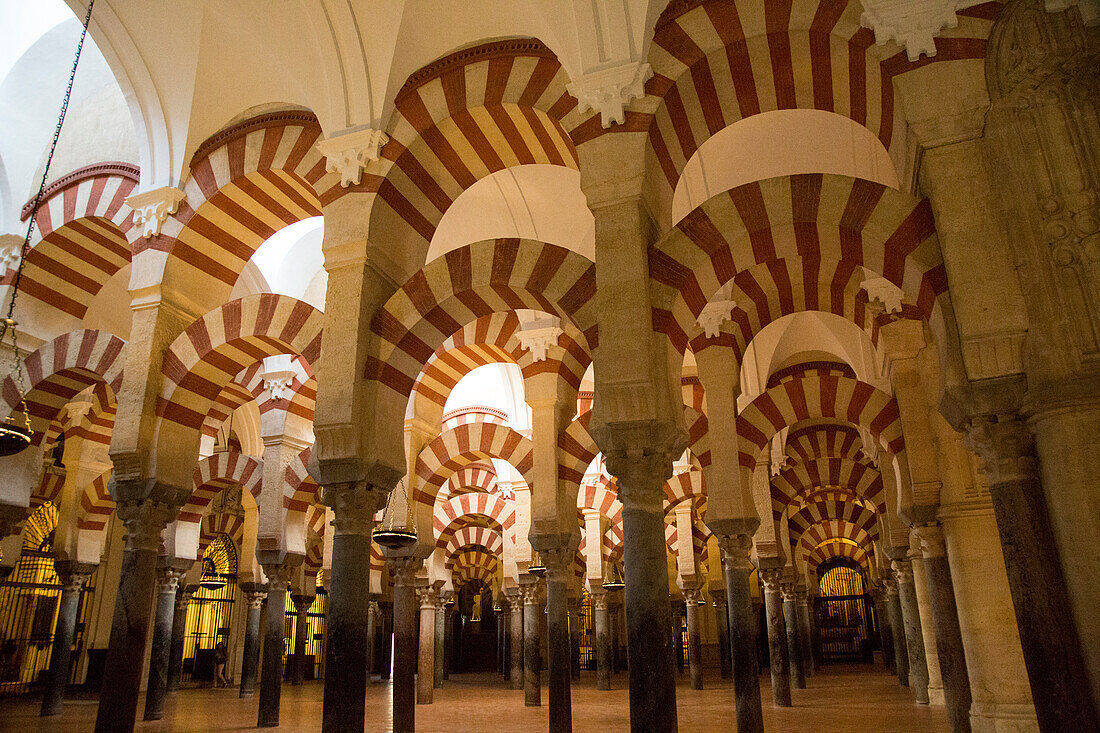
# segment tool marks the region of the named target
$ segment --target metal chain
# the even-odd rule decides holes
[[[56,150],[70,100],[78,66],[90,21],[94,0],[90,0],[83,21],[82,28],[65,94],[63,98],[59,116],[53,135],[38,191],[35,196],[24,241],[21,248],[19,260],[11,288],[10,299],[6,317],[0,323],[0,344],[11,329],[16,377],[20,391],[24,391],[22,371],[19,367],[20,354],[14,325],[13,315],[25,262],[40,205],[46,188],[50,166]]]

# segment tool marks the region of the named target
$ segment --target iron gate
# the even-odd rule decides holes
[[[815,602],[815,611],[819,633],[821,657],[826,662],[855,662],[868,661],[871,654],[873,634],[873,618],[871,598],[866,594],[864,580],[861,572],[845,563],[824,567],[819,582],[820,593]]]

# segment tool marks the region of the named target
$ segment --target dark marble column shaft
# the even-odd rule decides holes
[[[887,571],[889,577],[885,581],[885,602],[890,630],[892,635],[895,667],[895,672],[899,682],[903,686],[909,687],[909,655],[906,643],[906,636],[897,583],[891,571]]]
[[[685,589],[686,618],[688,633],[688,663],[691,688],[699,691],[704,688],[701,630],[700,626],[699,607],[703,600],[702,590],[697,589]]]
[[[539,636],[539,620],[540,607],[538,601],[538,589],[536,584],[522,586],[523,602],[523,660],[524,664],[523,685],[525,706],[536,707],[541,705],[541,642]]]
[[[292,596],[292,601],[296,612],[295,629],[295,642],[294,651],[295,661],[292,679],[292,685],[301,685],[305,678],[306,665],[305,654],[309,634],[308,611],[314,600],[314,596],[296,595]]]
[[[923,704],[929,703],[928,685],[929,681],[927,665],[924,648],[924,640],[915,588],[911,562],[907,559],[894,561],[893,566],[898,582],[898,592],[905,632],[906,646],[908,652],[910,684],[917,702]]]
[[[576,551],[575,547],[549,549],[542,553],[548,569],[546,577],[547,591],[547,611],[549,694],[549,729],[551,733],[569,733],[572,729],[571,700],[571,668],[568,585],[571,578],[573,561]]]
[[[767,622],[767,632],[769,651],[769,659],[774,703],[779,706],[791,707],[791,686],[787,637],[780,583],[781,569],[765,569],[760,571],[760,576],[764,586],[765,610]]]
[[[261,622],[263,606],[267,595],[265,585],[250,583],[243,589],[247,606],[241,677],[239,691],[239,698],[250,698],[254,695],[255,691],[259,667],[261,643]]]
[[[434,654],[433,687],[439,689],[443,688],[445,665],[445,646],[446,614],[442,598],[435,611]]]
[[[407,558],[389,558],[388,562],[392,568],[394,579],[393,623],[394,627],[392,704],[394,733],[415,733],[415,721],[417,654],[417,641],[419,630],[419,606],[415,585],[417,573],[422,563],[419,559]]]
[[[795,689],[806,689],[804,658],[802,647],[802,637],[799,630],[800,620],[796,589],[793,583],[788,581],[781,585],[781,594],[783,602],[783,609],[787,655],[790,670],[789,674],[791,684]]]
[[[385,602],[379,604],[381,611],[381,666],[379,670],[380,680],[389,680],[391,676],[391,669],[393,653],[394,627],[393,602]]]
[[[192,595],[197,586],[186,586],[180,585],[176,593],[172,631],[172,638],[169,661],[167,688],[169,695],[178,692],[181,683],[187,619],[189,603]]]
[[[515,690],[523,689],[524,685],[524,608],[523,595],[521,591],[517,591],[507,596],[510,607],[509,622],[510,646],[510,663],[511,671],[510,676],[511,688]]]
[[[670,600],[670,642],[674,651],[675,669],[677,674],[682,674],[685,668],[685,659],[682,640],[682,632],[684,624],[683,617],[683,607],[680,602]]]
[[[608,604],[607,592],[601,589],[591,594],[593,608],[596,666],[596,681],[598,690],[611,690],[612,671],[611,626]]]
[[[728,602],[724,596],[713,596],[713,601],[715,606],[717,634],[719,650],[720,675],[722,679],[730,679],[732,674]]]
[[[144,714],[144,720],[159,720],[164,716],[172,638],[172,630],[175,613],[175,599],[177,588],[186,572],[170,567],[158,571],[153,634],[150,655]]]
[[[60,715],[69,679],[71,652],[79,610],[82,589],[87,581],[95,571],[96,565],[57,560],[54,566],[62,587],[46,685],[40,712],[41,717]]]
[[[887,671],[896,676],[894,640],[887,607],[885,586],[881,583],[877,583],[872,588],[872,595],[879,638],[880,648],[882,652],[884,665]]]
[[[120,501],[115,509],[125,528],[125,543],[109,644],[103,672],[104,683],[96,718],[95,733],[129,733],[134,730],[149,626],[156,578],[156,562],[164,528],[176,512],[175,507],[145,499],[140,502]]]
[[[578,681],[581,676],[581,668],[580,647],[582,622],[581,601],[578,597],[569,600],[569,626],[570,648],[570,664],[571,678]]]
[[[436,645],[435,643],[436,611],[439,605],[439,590],[430,586],[417,589],[419,604],[419,636],[416,691],[416,704],[433,704],[435,663],[434,657]]]
[[[378,664],[377,659],[380,647],[380,622],[381,612],[376,600],[372,600],[368,603],[367,626],[367,659],[366,672],[369,684],[374,682],[373,676],[377,671]]]
[[[952,733],[971,733],[970,714],[972,700],[970,685],[952,579],[948,562],[942,530],[938,524],[916,529],[917,536],[921,539],[923,559],[931,605],[931,613],[948,720]]]
[[[762,704],[759,679],[759,664],[756,635],[757,615],[752,603],[750,580],[753,567],[748,555],[752,539],[746,535],[725,536],[717,535],[718,541],[722,551],[729,625],[731,661],[734,686],[737,733],[763,733]]]
[[[285,622],[289,582],[294,569],[293,561],[285,565],[264,565],[264,571],[268,578],[268,591],[261,667],[257,727],[274,727],[279,725],[284,648]]]
[[[804,675],[808,678],[815,675],[815,665],[813,653],[813,643],[810,619],[810,600],[807,589],[803,587],[796,590],[796,601],[798,609],[798,628],[800,636]]]

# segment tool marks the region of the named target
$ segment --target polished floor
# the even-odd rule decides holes
[[[783,709],[772,706],[769,679],[761,676],[765,730],[778,732],[879,733],[934,733],[948,730],[943,709],[913,704],[911,693],[879,668],[867,666],[828,667],[809,680],[806,690],[792,690],[795,707]],[[470,733],[510,731],[533,732],[547,729],[547,693],[544,684],[542,708],[525,708],[522,691],[513,691],[492,675],[454,675],[436,695],[434,705],[416,707],[418,733]],[[171,700],[164,721],[137,724],[137,730],[193,733],[255,729],[257,700],[240,700],[234,689],[185,689]],[[588,672],[572,688],[573,731],[611,733],[629,730],[628,700],[625,674],[615,676],[616,689],[606,693],[594,689],[594,677]],[[680,731],[733,731],[732,683],[718,679],[717,670],[709,670],[707,690],[691,690],[682,676],[677,692],[678,718]],[[37,699],[6,699],[0,701],[0,731],[68,733],[93,730],[97,701],[76,699],[67,703],[62,718],[39,719]],[[291,732],[320,730],[322,687],[319,683],[283,687],[280,731]],[[374,683],[369,689],[367,732],[390,730],[389,683]]]

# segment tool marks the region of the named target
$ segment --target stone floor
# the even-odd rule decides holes
[[[761,676],[766,731],[850,733],[931,733],[948,730],[944,709],[915,705],[909,692],[879,668],[858,666],[828,667],[810,680],[806,690],[793,690],[794,708],[782,709],[772,706],[768,677]],[[417,706],[417,730],[422,733],[463,733],[546,730],[547,725],[546,688],[541,708],[524,708],[522,691],[512,691],[492,675],[454,675],[436,695],[434,706]],[[137,724],[138,731],[174,731],[191,733],[255,729],[257,701],[238,699],[236,690],[193,689],[181,691],[170,703],[164,721]],[[573,731],[608,733],[629,730],[626,674],[616,675],[613,692],[595,691],[593,675],[588,673],[572,687]],[[688,688],[684,674],[677,691],[679,727],[682,731],[732,730],[732,685],[718,679],[717,670],[707,670],[708,689],[697,691]],[[62,718],[39,719],[38,699],[0,699],[0,731],[67,733],[94,729],[96,700],[67,701]],[[283,686],[281,732],[318,731],[321,718],[322,685],[318,681],[298,687]],[[375,682],[367,691],[368,731],[389,730],[390,685]]]

